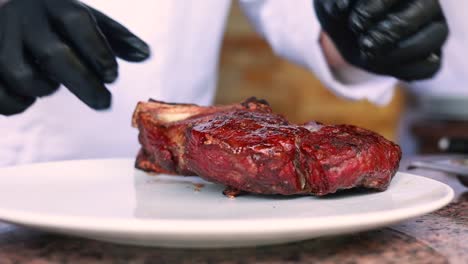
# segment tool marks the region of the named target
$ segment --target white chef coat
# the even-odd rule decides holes
[[[125,25],[150,44],[153,58],[142,64],[133,64],[120,61],[120,77],[116,83],[109,86],[113,96],[112,109],[99,113],[88,108],[63,87],[51,96],[40,99],[24,113],[10,117],[0,116],[0,166],[55,160],[121,157],[133,157],[138,150],[137,131],[129,126],[132,112],[137,102],[151,98],[173,102],[190,102],[205,105],[212,103],[217,81],[218,57],[226,19],[231,0],[139,0],[135,1],[121,0],[85,0],[88,4],[102,11]],[[368,99],[380,105],[391,100],[395,79],[368,75],[356,84],[347,83],[336,79],[326,63],[319,44],[320,27],[315,17],[311,0],[240,0],[241,5],[257,30],[265,37],[276,53],[313,71],[337,95],[352,99]],[[455,57],[455,50],[447,52],[445,70],[431,83],[435,91],[439,87],[447,88],[453,74],[457,74],[457,83],[463,83],[463,78],[468,78],[468,74],[458,73],[468,68],[463,66],[464,59]],[[464,45],[463,38],[465,30],[454,33],[448,47],[455,49]],[[445,4],[454,13],[455,7],[461,10],[460,5],[468,6],[464,1],[445,0]],[[448,15],[449,19],[453,17],[452,26],[461,26],[463,22],[461,13]]]

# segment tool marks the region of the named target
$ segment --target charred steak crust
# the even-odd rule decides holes
[[[132,121],[133,126],[139,129],[139,140],[141,148],[136,160],[135,167],[150,172],[183,175],[197,175],[207,180],[225,185],[234,190],[260,194],[274,194],[289,195],[304,194],[325,195],[344,189],[363,187],[378,190],[385,190],[398,169],[401,153],[399,146],[371,131],[349,125],[328,125],[312,122],[301,125],[291,124],[283,116],[274,114],[266,101],[250,98],[239,104],[213,107],[205,107],[189,104],[170,104],[158,101],[140,102],[135,110]]]

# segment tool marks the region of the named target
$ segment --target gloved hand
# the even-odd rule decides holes
[[[104,109],[110,106],[111,96],[104,84],[114,82],[118,75],[118,67],[116,56],[128,61],[138,62],[147,59],[150,53],[148,45],[120,24],[98,11],[75,0],[11,0],[0,7],[0,114],[9,115],[20,113],[33,104],[36,98],[51,94],[62,84],[66,87],[82,101],[94,109]]]
[[[438,0],[314,0],[315,10],[323,29],[330,37],[345,60],[351,64],[368,71],[379,74],[393,76],[402,80],[409,81],[429,78],[435,75],[441,67],[442,53],[441,49],[448,36],[448,27]]]

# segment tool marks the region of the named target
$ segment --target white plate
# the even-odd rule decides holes
[[[161,176],[150,176],[135,170],[131,159],[73,161],[30,165],[0,169],[0,220],[59,233],[68,234],[118,243],[154,246],[181,247],[225,247],[275,244],[308,239],[320,236],[353,232],[381,227],[434,211],[449,203],[453,197],[453,190],[444,184],[426,178],[403,173],[398,173],[387,191],[379,193],[371,192],[353,192],[322,198],[309,196],[295,197],[261,196],[248,195],[230,199],[221,194],[224,187],[202,181],[195,177]],[[196,186],[197,183],[205,183],[204,187]]]

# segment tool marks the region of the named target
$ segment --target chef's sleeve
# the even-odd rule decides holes
[[[398,81],[394,78],[375,75],[353,67],[348,67],[337,72],[328,65],[320,44],[321,27],[315,15],[313,0],[239,0],[240,6],[258,33],[266,39],[276,54],[313,72],[323,84],[338,96],[353,100],[366,99],[378,105],[384,105],[390,102],[393,96],[395,87]]]

